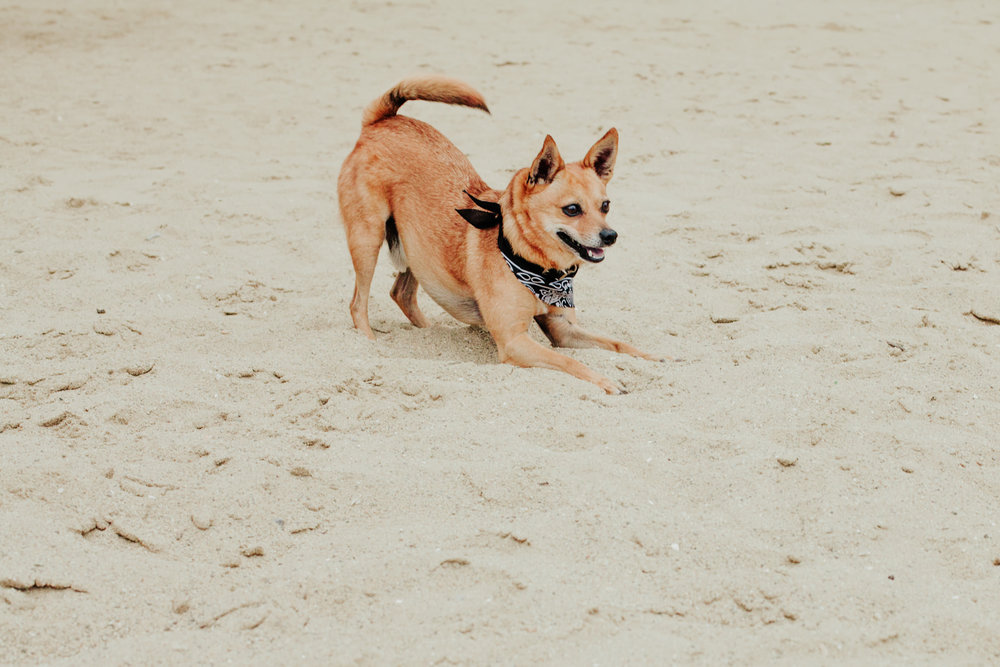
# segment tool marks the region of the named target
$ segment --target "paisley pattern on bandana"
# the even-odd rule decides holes
[[[575,266],[565,271],[551,270],[546,270],[520,257],[514,253],[506,239],[501,233],[498,243],[502,255],[515,277],[541,301],[546,304],[557,307],[568,308],[574,308],[573,287],[573,278],[580,267]]]

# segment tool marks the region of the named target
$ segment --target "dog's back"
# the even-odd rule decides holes
[[[362,115],[362,131],[355,148],[345,161],[338,184],[339,194],[351,196],[350,190],[358,185],[358,179],[367,171],[378,171],[365,181],[382,183],[386,180],[410,182],[422,172],[431,174],[436,180],[448,174],[447,164],[466,166],[468,162],[462,153],[445,137],[429,124],[415,119],[397,115],[399,108],[408,100],[423,100],[471,107],[489,111],[481,95],[465,83],[448,77],[428,76],[404,80],[368,105]]]
[[[397,218],[401,215],[392,204],[405,202],[413,189],[424,195],[441,188],[442,179],[458,186],[457,195],[468,185],[485,187],[464,155],[443,135],[427,123],[396,114],[407,100],[432,101],[478,108],[488,112],[485,102],[479,93],[463,82],[446,77],[428,76],[404,80],[368,105],[363,114],[361,134],[354,149],[344,162],[338,182],[338,195],[345,224],[352,224],[360,217],[380,216],[382,225],[391,215]]]

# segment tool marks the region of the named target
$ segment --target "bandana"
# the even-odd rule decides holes
[[[572,280],[580,266],[574,266],[567,270],[546,269],[517,255],[502,232],[502,215],[499,203],[480,200],[466,192],[464,193],[483,210],[473,209],[455,209],[464,219],[478,229],[488,229],[495,226],[499,228],[497,244],[502,256],[515,277],[543,303],[557,307],[574,308]]]

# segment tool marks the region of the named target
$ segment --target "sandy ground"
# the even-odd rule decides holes
[[[981,2],[694,2],[598,4],[514,2],[489,10],[458,2],[15,2],[0,10],[0,663],[169,663],[185,662],[442,663],[996,662],[1000,657],[1000,325],[1000,78],[1000,8]],[[442,71],[481,89],[494,115],[416,102],[404,111],[434,124],[467,152],[488,183],[502,187],[552,132],[565,155],[576,160],[612,124],[622,133],[611,218],[622,237],[603,265],[584,267],[575,285],[582,320],[590,327],[678,360],[658,365],[595,350],[571,353],[631,390],[618,398],[564,374],[498,365],[489,335],[455,322],[422,295],[433,328],[413,329],[387,296],[393,269],[383,256],[373,294],[374,343],[354,332],[346,309],[354,280],[336,211],[335,174],[356,139],[362,106],[407,74]]]

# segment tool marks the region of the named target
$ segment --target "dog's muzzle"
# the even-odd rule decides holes
[[[605,257],[605,252],[603,248],[614,244],[618,237],[617,232],[610,228],[604,228],[599,234],[601,245],[596,247],[586,246],[578,242],[567,233],[561,230],[557,232],[558,238],[586,261],[593,263],[601,262]]]

